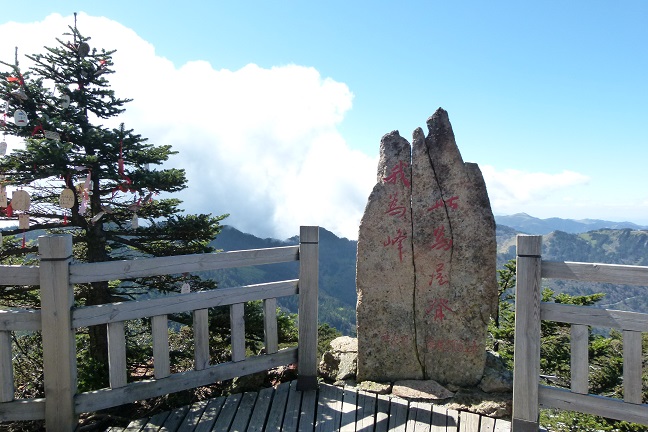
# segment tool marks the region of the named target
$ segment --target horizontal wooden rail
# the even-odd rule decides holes
[[[648,267],[642,266],[619,265],[609,264],[570,262],[564,262],[544,261],[543,259],[541,275],[544,278],[563,279],[605,283],[632,285],[648,286]]]
[[[33,399],[20,399],[0,404],[0,422],[8,421],[35,420],[40,420],[45,419],[45,398],[35,398]]]
[[[160,298],[137,301],[124,302],[82,307],[74,309],[72,323],[74,328],[110,323],[160,315],[165,315],[186,312],[213,307],[286,296],[298,294],[297,280],[286,281],[252,285],[242,287],[226,288],[186,294],[179,294]]]
[[[70,282],[75,283],[85,283],[110,280],[119,280],[161,275],[214,270],[219,269],[260,265],[295,261],[299,259],[299,246],[288,246],[275,248],[201,254],[185,255],[94,263],[74,264],[70,270]]]
[[[541,305],[541,319],[551,321],[572,324],[579,324],[600,327],[604,327],[628,330],[648,332],[648,314],[632,312],[604,309],[588,306],[581,306],[543,302]]]
[[[38,310],[0,310],[0,331],[41,331],[41,312]]]
[[[142,381],[131,383],[126,386],[114,389],[102,389],[97,391],[78,394],[75,399],[75,411],[79,413],[96,411],[139,400],[165,395],[171,393],[211,384],[223,380],[263,371],[275,367],[297,362],[298,348],[287,348],[274,354],[251,357],[242,362],[230,362],[217,364],[201,370],[195,370],[177,373],[161,379]]]
[[[565,410],[581,412],[613,419],[626,421],[643,424],[648,424],[648,405],[644,404],[634,404],[624,403],[623,400],[589,394],[580,394],[571,392],[567,389],[545,386],[541,385],[539,388],[539,402],[541,406],[549,408],[551,407]]]
[[[0,285],[6,286],[7,285],[39,285],[39,266],[27,266],[3,265],[0,268]]]

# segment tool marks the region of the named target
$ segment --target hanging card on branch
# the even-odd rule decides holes
[[[19,225],[19,229],[23,229],[25,230],[29,229],[29,216],[26,214],[20,214],[18,217]]]
[[[3,186],[1,191],[0,189],[0,208],[6,208],[8,204],[7,199],[7,193],[5,188]]]
[[[29,121],[28,120],[28,116],[26,112],[23,110],[19,109],[14,112],[14,123],[18,126],[23,127],[27,125]]]
[[[181,294],[185,294],[190,293],[190,286],[189,284],[185,282],[182,286],[181,289]]]
[[[63,109],[65,109],[69,107],[71,100],[69,95],[66,94],[61,96],[60,104]]]
[[[0,142],[0,156],[2,156],[6,155],[7,148],[7,144],[6,141],[2,140],[4,141]]]
[[[29,210],[30,204],[30,196],[28,192],[23,190],[18,190],[13,192],[12,197],[12,207],[14,211],[25,211]]]
[[[131,220],[131,226],[133,229],[137,229],[139,226],[138,214],[134,214]]]
[[[45,138],[50,139],[56,140],[60,140],[60,134],[56,132],[52,131],[45,130],[43,133],[44,133]]]
[[[61,193],[59,199],[60,206],[63,208],[67,208],[68,209],[73,207],[75,203],[75,195],[73,190],[68,188],[65,188]]]

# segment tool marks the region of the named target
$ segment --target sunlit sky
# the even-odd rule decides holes
[[[22,67],[29,66],[24,54],[40,52],[73,25],[73,12],[78,12],[78,28],[96,48],[117,49],[114,59],[117,73],[109,77],[118,96],[135,99],[118,120],[157,144],[170,144],[180,152],[169,164],[186,168],[190,188],[178,194],[188,212],[231,213],[225,223],[261,237],[285,238],[297,234],[299,225],[319,225],[347,238],[356,238],[359,222],[375,179],[381,136],[395,129],[411,142],[412,134],[440,106],[448,111],[463,160],[480,164],[495,215],[524,212],[537,217],[587,218],[648,223],[648,1],[431,1],[209,1],[34,1],[10,4],[4,0],[0,15],[0,59],[11,62],[17,45]],[[7,137],[11,149],[22,144]]]

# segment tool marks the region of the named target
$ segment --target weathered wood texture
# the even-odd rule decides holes
[[[540,367],[540,312],[541,256],[542,236],[517,236],[517,262],[515,316],[515,333],[513,407],[513,418],[534,425],[537,430],[539,413],[537,397]]]
[[[125,429],[112,428],[111,430],[145,430],[149,427],[155,430],[176,430],[180,432],[211,430],[222,432],[232,431],[301,432],[339,431],[368,432],[379,431],[446,432],[508,432],[512,429],[509,421],[491,418],[472,413],[449,410],[427,402],[411,401],[400,398],[363,392],[351,387],[340,388],[321,383],[318,390],[299,391],[295,381],[281,384],[275,389],[266,388],[257,393],[238,394],[178,409],[155,419],[141,419],[133,422]],[[215,400],[217,407],[207,416],[207,409]],[[184,412],[185,419],[177,418]]]
[[[300,243],[299,256],[300,260],[299,289],[299,322],[298,326],[299,334],[298,371],[299,375],[298,384],[300,390],[309,390],[315,388],[317,381],[317,373],[318,361],[317,356],[318,334],[318,298],[319,228],[315,226],[306,226],[300,228]]]
[[[642,332],[648,332],[648,314],[602,309],[591,307],[540,302],[539,291],[541,278],[565,279],[594,282],[648,286],[648,267],[589,263],[543,261],[540,256],[542,236],[521,236],[518,241],[516,303],[514,392],[512,429],[516,432],[534,431],[538,429],[537,416],[539,406],[582,412],[618,420],[622,420],[648,425],[648,404],[642,404]],[[623,331],[623,374],[624,400],[589,394],[588,377],[589,372],[588,351],[589,326],[604,327],[619,329]],[[540,337],[539,329],[541,320],[546,320],[571,324],[571,390],[539,385]]]
[[[74,397],[77,390],[75,333],[72,325],[70,312],[74,301],[73,287],[69,279],[69,268],[72,256],[72,243],[70,235],[53,235],[39,237],[41,311],[42,325],[43,371],[46,403],[45,408],[46,426],[48,430],[65,431],[74,430],[77,423],[77,415],[74,408]]]
[[[0,311],[0,421],[45,419],[49,430],[74,430],[79,413],[95,411],[131,402],[185,390],[291,363],[299,363],[300,387],[316,386],[317,365],[318,227],[302,227],[300,246],[100,263],[84,264],[71,264],[72,248],[71,236],[47,236],[39,238],[41,262],[39,267],[0,266],[0,284],[41,285],[42,311]],[[80,283],[295,261],[300,260],[300,279],[168,296],[156,299],[73,308],[73,283]],[[43,331],[45,399],[13,400],[13,372],[11,362],[11,331]],[[75,328],[104,324],[108,329],[110,388],[76,394],[76,363]],[[124,321],[151,317],[153,348],[154,379],[128,383]],[[193,312],[195,359],[194,370],[171,374],[167,315],[182,312]],[[238,430],[255,412],[256,396],[246,395],[241,399],[240,407],[249,407],[249,413],[229,400],[214,413],[214,404],[177,410],[166,417],[155,416],[155,422],[166,421],[174,431],[187,415],[204,416],[209,412],[222,423],[233,424]],[[230,305],[232,362],[209,365],[209,308]],[[300,294],[299,347],[278,350],[276,297]],[[266,351],[261,355],[246,357],[245,338],[244,302],[264,300]],[[234,412],[229,420],[220,413]],[[292,399],[292,405],[301,404]]]

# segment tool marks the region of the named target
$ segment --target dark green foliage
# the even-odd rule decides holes
[[[24,139],[25,145],[0,159],[0,173],[5,176],[2,185],[23,188],[31,195],[31,206],[27,211],[13,213],[0,208],[0,220],[15,221],[17,213],[29,215],[29,230],[10,228],[5,230],[0,255],[4,263],[27,263],[35,257],[36,243],[29,240],[23,248],[21,236],[32,239],[31,233],[71,233],[74,239],[74,260],[81,262],[98,262],[136,257],[151,257],[212,252],[210,243],[221,230],[220,222],[225,216],[182,214],[181,201],[169,195],[188,187],[184,170],[164,167],[164,163],[176,153],[167,145],[157,146],[124,125],[112,128],[104,126],[105,120],[113,119],[124,111],[129,100],[116,97],[107,78],[113,73],[112,51],[92,48],[86,55],[81,48],[91,44],[90,38],[83,36],[75,26],[59,40],[57,46],[44,48],[44,52],[28,56],[35,64],[26,72],[20,68],[17,54],[13,61],[0,61],[0,100],[8,101],[7,123],[1,132]],[[183,282],[189,282],[194,290],[215,288],[215,283],[193,275],[169,275],[160,277],[94,283],[75,287],[77,305],[92,305],[166,292],[179,292]],[[7,306],[39,306],[38,294],[26,287],[4,287],[0,293],[0,304]],[[90,328],[86,347],[94,360],[105,365],[107,352],[104,328]],[[74,197],[74,204],[70,210],[59,207],[59,194],[69,188]],[[9,120],[17,108],[28,114],[29,124],[21,128]],[[26,98],[14,97],[17,91],[25,92]],[[46,136],[45,131],[57,133],[59,138]],[[62,104],[63,98],[70,98],[69,107]],[[132,223],[134,215],[141,221],[138,226]]]
[[[590,331],[589,350],[589,375],[590,393],[622,398],[623,355],[622,350],[622,334],[616,330],[610,330],[608,334]],[[541,352],[540,367],[543,384],[566,388],[570,387],[570,325],[548,321],[541,321]],[[515,283],[515,261],[511,260],[498,271],[500,300],[498,317],[492,321],[489,327],[493,348],[497,350],[509,368],[513,370],[514,348],[514,308],[515,294],[513,290]],[[644,426],[604,419],[591,415],[555,410],[541,410],[541,424],[551,430],[560,431],[644,431]],[[553,290],[546,288],[542,291],[541,301],[584,306],[594,306],[604,298],[604,294],[600,293],[578,296],[574,296],[564,293],[556,294]],[[648,347],[648,339],[644,338],[644,352]],[[648,395],[644,391],[644,402]]]

